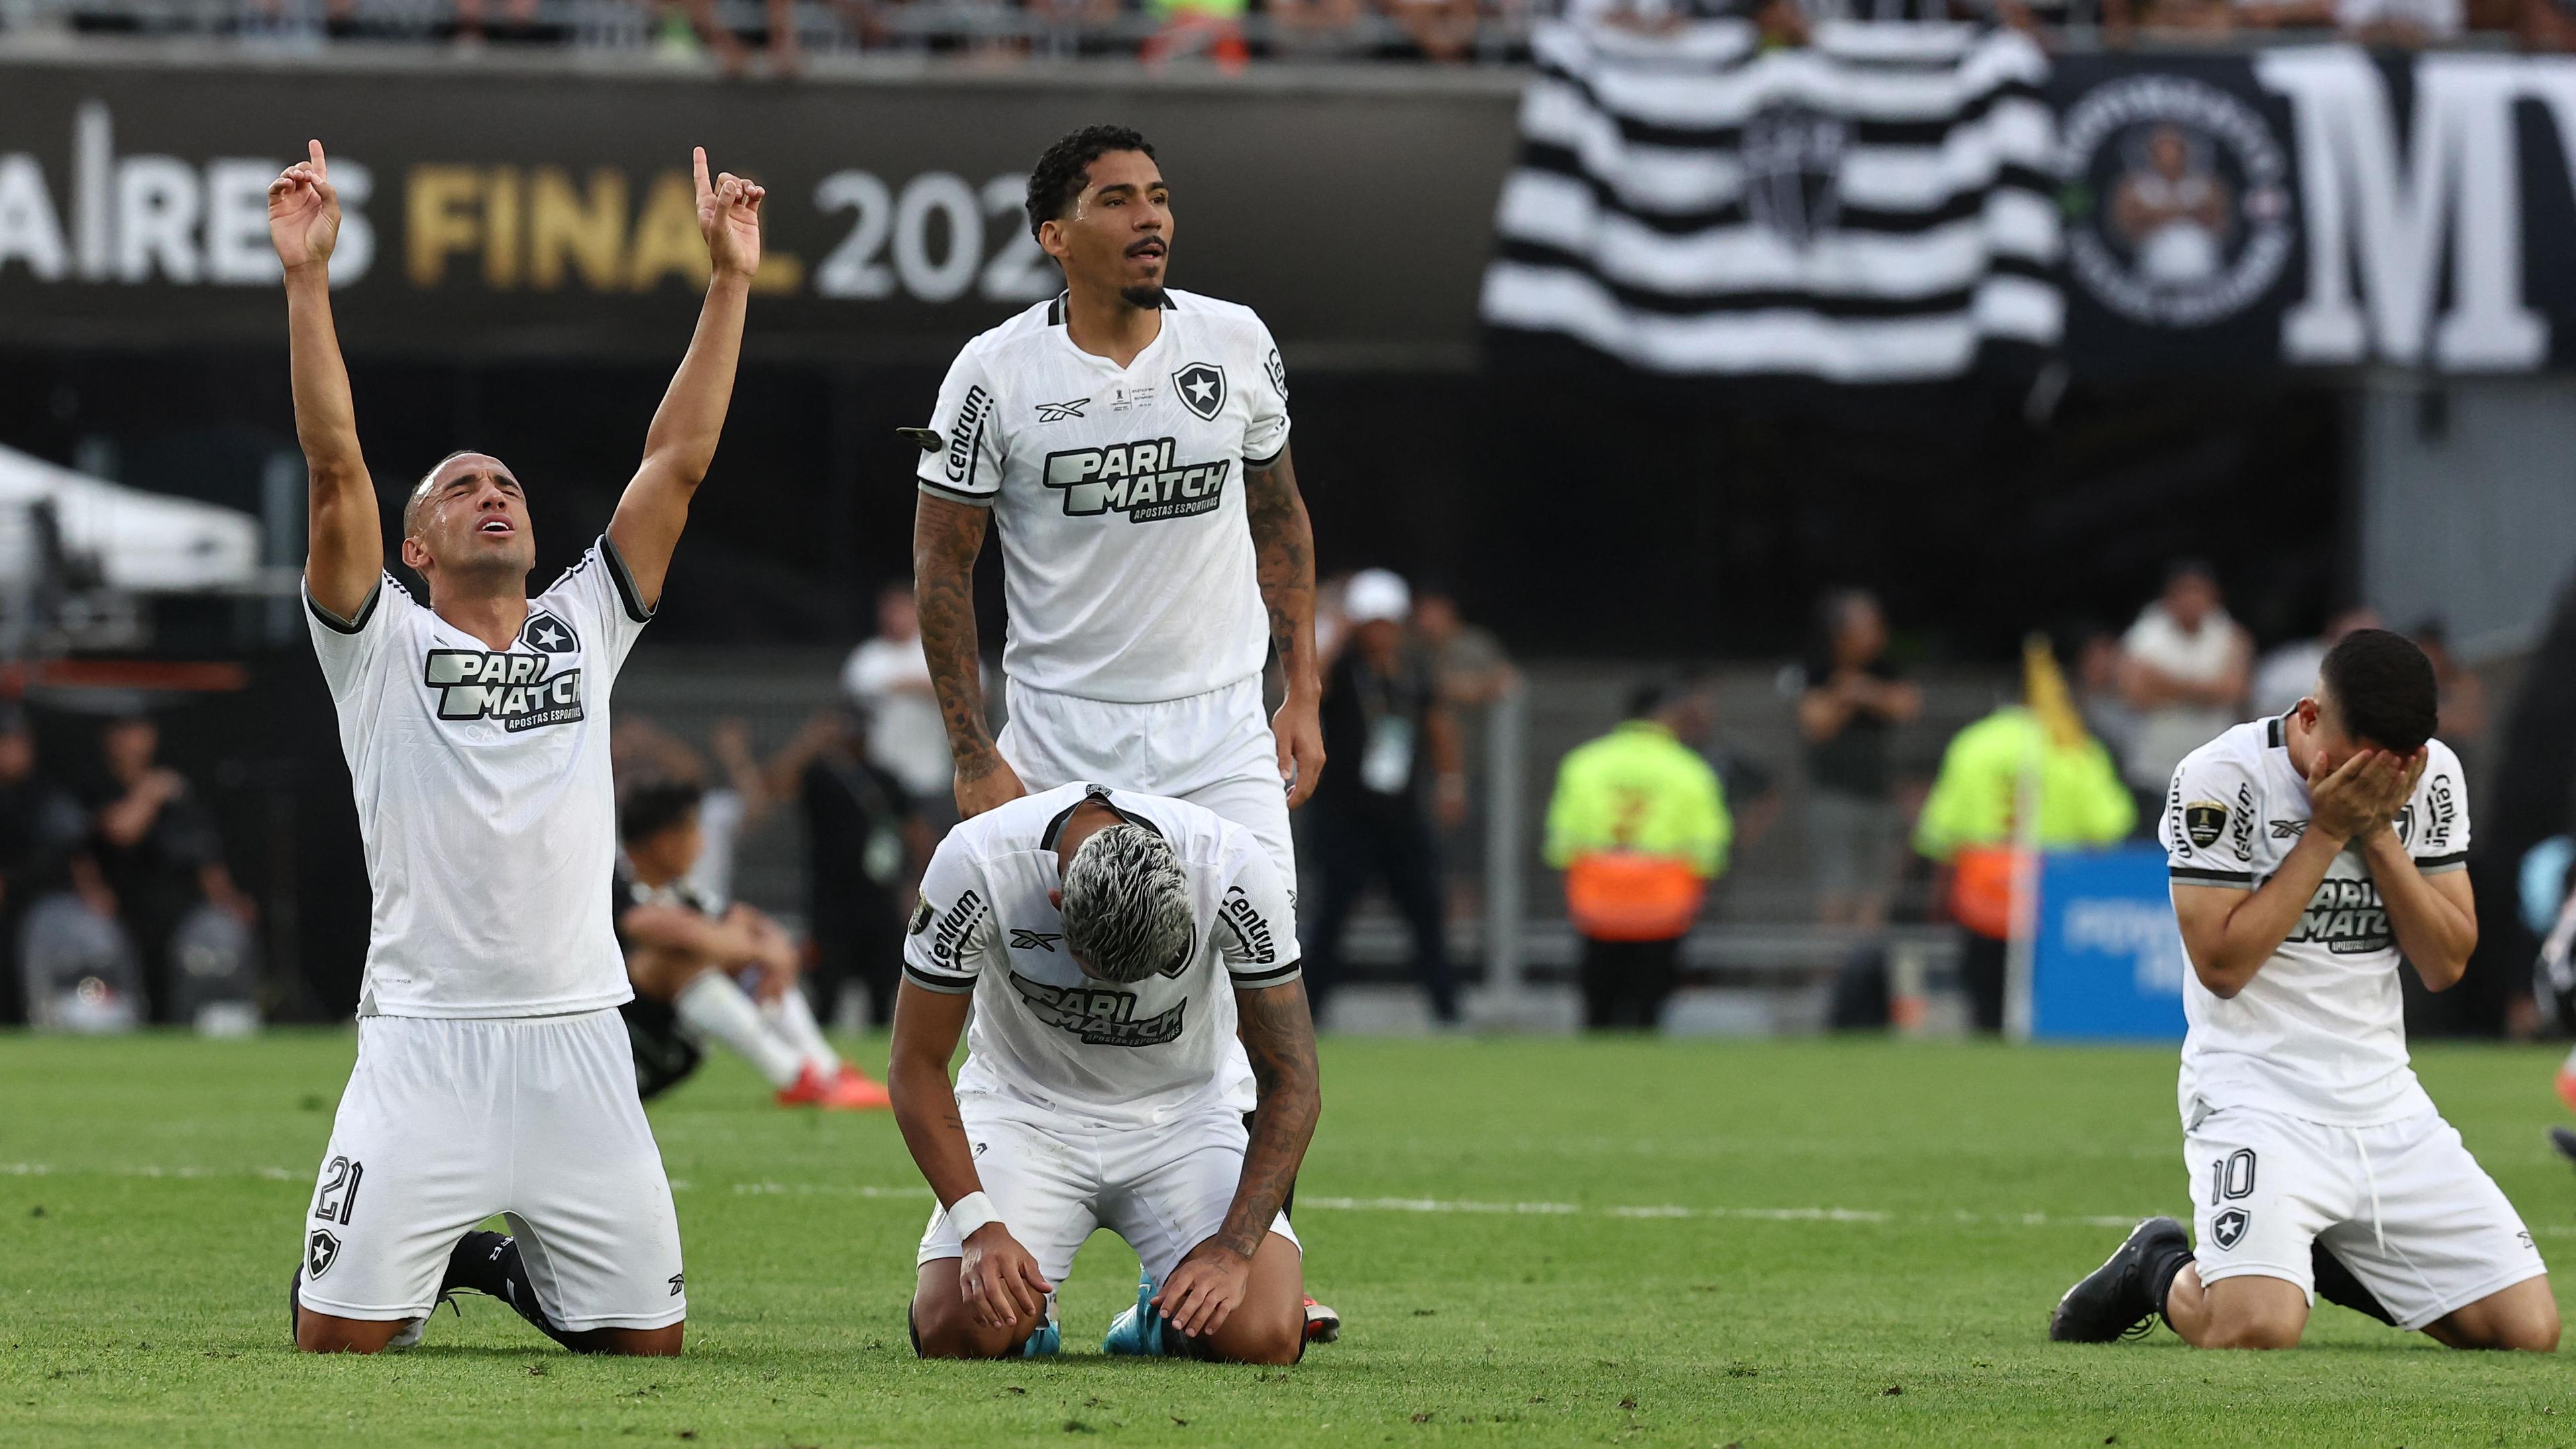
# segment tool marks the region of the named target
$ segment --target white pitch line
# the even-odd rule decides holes
[[[1390,1196],[1356,1197],[1301,1195],[1297,1207],[1306,1210],[1553,1217],[1600,1216],[1631,1220],[1701,1220],[1864,1225],[1931,1224],[1968,1226],[2126,1228],[2153,1214],[2138,1212],[2118,1214],[1982,1213],[1968,1211],[1907,1213],[1825,1206],[1779,1207],[1697,1207],[1675,1204],[1589,1206],[1549,1200],[1511,1202]],[[245,1177],[296,1182],[306,1175],[280,1167],[219,1168],[151,1165],[72,1167],[25,1161],[0,1163],[0,1177],[97,1177],[194,1180]],[[917,1202],[932,1195],[927,1187],[760,1181],[729,1184],[730,1193],[740,1196],[823,1196]],[[2536,1237],[2576,1238],[2576,1224],[2540,1224],[2531,1226]],[[693,1190],[690,1180],[672,1179],[673,1191]]]

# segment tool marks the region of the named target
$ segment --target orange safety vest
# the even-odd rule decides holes
[[[1578,932],[1589,939],[1609,941],[1651,941],[1675,939],[1686,934],[1697,914],[1705,892],[1705,883],[1684,860],[1624,851],[1604,851],[1577,856],[1566,871],[1566,893],[1569,915]]]
[[[1962,846],[1954,855],[1948,906],[1953,919],[1968,930],[1987,939],[2006,939],[2011,935],[2015,878],[2022,853],[2007,846]]]

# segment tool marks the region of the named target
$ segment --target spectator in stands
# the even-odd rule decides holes
[[[1308,995],[1318,1016],[1342,979],[1342,940],[1352,908],[1371,883],[1381,883],[1408,924],[1412,945],[1411,970],[1428,994],[1433,1017],[1442,1027],[1458,1025],[1460,1014],[1447,945],[1435,826],[1454,826],[1468,804],[1457,730],[1430,656],[1407,632],[1413,604],[1405,580],[1383,569],[1369,569],[1353,576],[1344,591],[1345,642],[1325,676],[1321,721],[1325,751],[1336,767],[1326,771],[1304,812],[1321,882],[1313,923],[1303,942]]]
[[[2177,766],[2184,756],[2238,721],[2250,676],[2253,647],[2250,635],[2227,614],[2214,568],[2199,560],[2180,560],[2170,567],[2160,597],[2147,606],[2124,637],[2120,679],[2122,692],[2140,719],[2125,765],[2141,818],[2155,817]]]
[[[1312,53],[1348,49],[1367,9],[1361,0],[1269,0],[1263,9],[1270,21],[1272,50],[1291,53]]]
[[[1416,594],[1413,626],[1437,673],[1443,696],[1454,705],[1473,709],[1492,704],[1516,686],[1519,678],[1498,638],[1485,628],[1465,622],[1453,595],[1436,587]]]
[[[904,915],[914,885],[934,843],[932,831],[897,776],[872,761],[865,720],[852,710],[833,710],[816,715],[766,768],[766,787],[774,797],[799,799],[807,839],[808,928],[816,955],[812,984],[828,1018],[837,1014],[842,991],[853,986],[865,993],[869,1022],[881,1027],[890,1022],[899,977]]]
[[[2438,717],[2436,734],[2456,751],[2465,754],[2480,744],[2488,726],[2488,714],[2483,681],[2475,671],[2460,663],[2448,648],[2447,628],[2440,619],[2430,619],[2418,624],[2410,636],[2434,666],[2438,692]]]
[[[2334,0],[2334,21],[2349,39],[2372,46],[2415,48],[2457,39],[2466,27],[2463,0]]]
[[[195,905],[207,903],[246,924],[256,916],[253,901],[236,887],[224,861],[213,815],[182,775],[157,763],[158,729],[148,717],[138,714],[109,720],[99,735],[101,776],[88,793],[91,827],[86,854],[96,867],[97,881],[141,958],[146,998],[158,1020],[175,1020],[170,946],[172,934]]]
[[[738,76],[747,73],[751,52],[725,22],[718,0],[682,0],[699,38],[727,75]],[[767,47],[773,75],[792,76],[803,64],[796,28],[794,0],[765,0]]]
[[[1150,68],[1157,68],[1174,59],[1201,54],[1209,55],[1222,73],[1235,74],[1245,70],[1250,54],[1241,23],[1248,7],[1247,0],[1144,0],[1146,10],[1158,20],[1158,28],[1143,44],[1139,58]]]
[[[878,633],[854,649],[842,672],[844,694],[866,715],[865,737],[871,760],[893,775],[906,793],[939,829],[954,821],[953,764],[920,633],[917,605],[909,585],[888,585],[878,596]]]
[[[2235,27],[2237,16],[2234,0],[2101,0],[2101,16],[2106,39],[2113,45],[2126,45],[2142,31],[2155,38],[2173,40],[2216,40],[2225,38]]]
[[[1796,713],[1804,743],[1808,789],[1807,826],[1819,920],[1826,924],[1875,928],[1884,923],[1901,825],[1892,790],[1890,750],[1894,729],[1920,714],[1922,697],[1887,657],[1888,632],[1878,600],[1866,590],[1850,589],[1828,594],[1819,609],[1819,644],[1804,664]]]
[[[1384,0],[1391,17],[1425,58],[1437,62],[1456,62],[1471,59],[1479,24],[1479,0]]]
[[[1580,978],[1587,1029],[1653,1030],[1678,981],[1680,947],[1699,911],[1708,883],[1725,870],[1733,827],[1717,774],[1684,740],[1703,734],[1712,715],[1705,691],[1653,682],[1633,691],[1624,722],[1607,735],[1575,748],[1561,762],[1547,817],[1546,860],[1564,873],[1569,917],[1582,943]]]
[[[2120,689],[2120,666],[2123,655],[2120,636],[2097,625],[2085,624],[2075,631],[2082,641],[2078,648],[2075,683],[2078,706],[2088,730],[2103,744],[2125,778],[2126,762],[2134,741],[2139,718]]]
[[[0,707],[0,1022],[26,1020],[18,952],[20,927],[29,906],[42,896],[66,887],[72,854],[81,847],[88,820],[69,793],[39,772],[36,740],[26,711],[11,703]]]
[[[2112,844],[2130,832],[2136,809],[2107,750],[2087,732],[2047,639],[2033,635],[2024,649],[2024,703],[2003,707],[1953,737],[1916,827],[1915,848],[1940,866],[1948,912],[1964,931],[1962,975],[1975,1030],[1996,1033],[2004,1026],[2006,953],[2012,918],[2012,887],[2021,803],[2037,801],[2027,843],[2045,849]]]
[[[2343,636],[2357,629],[2382,627],[2377,612],[2365,605],[2342,610],[2330,618],[2320,636],[2285,643],[2264,654],[2252,673],[2250,706],[2256,715],[2285,713],[2310,693],[2325,655]]]
[[[2523,50],[2551,53],[2576,50],[2576,0],[2517,0],[2513,27]]]

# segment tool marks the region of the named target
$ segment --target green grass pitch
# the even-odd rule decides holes
[[[2475,1445],[2576,1444],[2576,1361],[2458,1354],[2322,1305],[2304,1350],[2270,1357],[2196,1354],[2162,1331],[2144,1343],[2077,1349],[2043,1341],[2046,1309],[2121,1236],[2106,1220],[2187,1208],[2168,1052],[1845,1043],[1335,1040],[1325,1047],[1326,1116],[1300,1191],[1311,1284],[1348,1316],[1347,1336],[1288,1371],[1102,1359],[1091,1348],[1133,1285],[1134,1258],[1106,1234],[1093,1239],[1062,1297],[1068,1354],[1045,1363],[921,1364],[907,1350],[903,1309],[927,1201],[889,1118],[786,1113],[724,1059],[652,1111],[683,1219],[693,1314],[685,1359],[628,1363],[568,1357],[488,1299],[436,1319],[421,1350],[375,1360],[299,1358],[286,1349],[284,1290],[352,1035],[282,1031],[243,1043],[168,1037],[96,1042],[0,1036],[0,1443],[54,1445],[595,1443],[830,1446],[1115,1442],[1249,1445],[1618,1444]],[[2576,1248],[2576,1176],[2548,1150],[2550,1052],[2439,1047],[2421,1054],[2427,1084],[2553,1254]]]

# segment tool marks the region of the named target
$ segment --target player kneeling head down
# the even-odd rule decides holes
[[[2191,963],[2179,1096],[2198,1242],[2174,1218],[2152,1218],[2059,1302],[2049,1330],[2058,1341],[2110,1341],[2161,1317],[2196,1347],[2285,1348],[2300,1341],[2316,1296],[2459,1348],[2554,1350],[2560,1317],[2530,1231],[2417,1082],[2406,1053],[2398,969],[2408,963],[2434,992],[2459,982],[2478,935],[2468,875],[2469,805],[2458,758],[2437,739],[2435,673],[2418,646],[2388,631],[2358,630],[2327,654],[2313,692],[2285,715],[2236,726],[2181,762],[2162,823],[2177,923]]]
[[[1138,1305],[1112,1325],[1104,1350],[1261,1363],[1294,1363],[1305,1344],[1301,1251],[1282,1207],[1320,1111],[1313,1030],[1297,965],[1290,901],[1265,850],[1248,832],[1193,804],[1077,783],[1012,801],[956,827],[934,855],[909,930],[888,1082],[903,1137],[941,1203],[921,1241],[910,1322],[924,1357],[994,1357],[1051,1352],[1060,1337],[1050,1309],[1055,1286],[1094,1227],[1109,1227],[1137,1250],[1146,1274]],[[967,1059],[952,1088],[947,1067],[973,1004]]]

